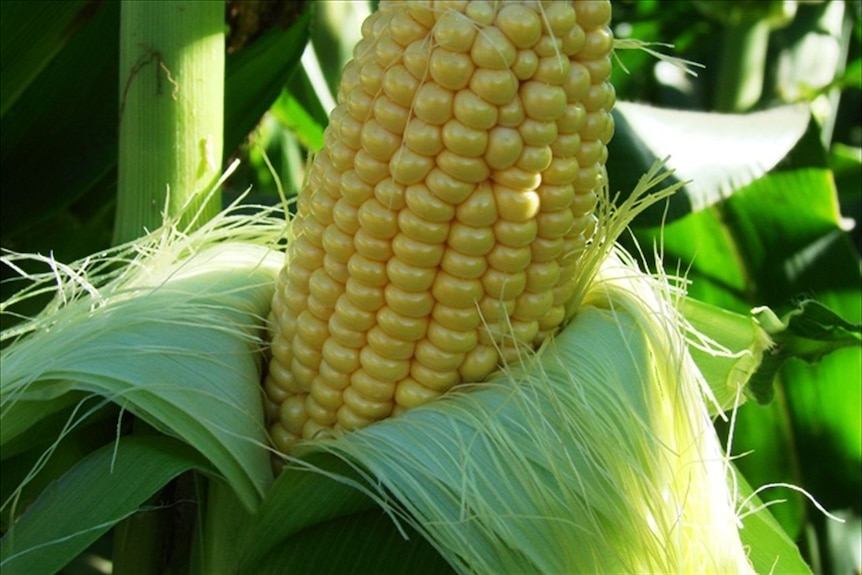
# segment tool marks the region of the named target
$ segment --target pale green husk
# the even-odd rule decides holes
[[[43,260],[52,271],[28,278],[32,283],[2,305],[6,314],[19,302],[43,291],[55,291],[54,300],[38,316],[3,332],[2,377],[0,384],[0,416],[4,446],[57,408],[66,405],[66,393],[80,391],[108,398],[161,431],[184,440],[204,454],[250,509],[260,501],[271,479],[259,389],[261,336],[278,272],[284,257],[275,248],[285,228],[281,211],[265,210],[248,216],[231,209],[188,236],[178,231],[169,223],[146,238],[67,266],[42,256],[6,253],[3,261],[16,268],[23,259]]]
[[[739,535],[734,473],[711,423],[710,408],[721,409],[689,351],[690,340],[705,357],[725,360],[714,370],[722,401],[730,388],[738,395],[749,374],[739,368],[740,357],[756,362],[770,342],[756,330],[742,337],[748,347],[723,348],[685,322],[680,310],[685,299],[682,283],[647,274],[614,242],[638,212],[673,193],[673,187],[646,196],[668,176],[657,162],[619,209],[606,197],[599,203],[597,235],[582,257],[582,270],[569,311],[572,323],[536,353],[525,349],[521,362],[483,384],[464,386],[438,401],[350,434],[316,439],[298,449],[324,449],[351,463],[366,479],[370,495],[425,536],[459,573],[745,573],[754,572]]]
[[[733,472],[712,427],[707,406],[713,396],[687,350],[694,331],[681,318],[682,289],[645,273],[613,243],[637,210],[669,194],[642,195],[664,179],[657,165],[619,210],[599,214],[603,225],[584,261],[590,270],[581,280],[569,327],[537,353],[525,349],[523,362],[489,382],[464,387],[434,403],[360,431],[308,444],[344,457],[369,480],[365,489],[396,518],[413,524],[462,573],[533,572],[739,573],[752,571],[738,534]],[[52,268],[2,306],[6,314],[19,302],[45,290],[57,296],[39,316],[3,332],[1,407],[4,446],[56,409],[67,408],[66,393],[77,390],[108,398],[163,432],[186,441],[204,455],[250,510],[256,509],[271,481],[259,386],[262,331],[283,256],[277,246],[287,233],[281,210],[265,210],[249,216],[231,209],[188,236],[167,225],[142,240],[69,266],[35,256],[6,254],[3,259],[14,267],[22,259],[42,259]],[[739,356],[698,337],[700,353],[731,361],[719,369],[721,387],[738,391],[747,375],[734,368]],[[742,351],[756,359],[768,342],[758,344]]]
[[[590,573],[744,573],[753,571],[739,537],[730,465],[713,429],[703,394],[705,384],[688,353],[678,315],[665,284],[643,273],[622,253],[607,258],[587,291],[575,320],[551,343],[521,366],[491,382],[461,389],[437,402],[354,433],[316,443],[366,471],[369,482],[394,515],[404,518],[433,542],[460,573]]]

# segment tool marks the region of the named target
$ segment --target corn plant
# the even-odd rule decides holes
[[[3,275],[1,416],[3,473],[0,560],[4,573],[563,572],[842,572],[859,564],[851,546],[859,531],[860,260],[848,233],[859,204],[859,118],[846,120],[845,100],[859,97],[859,7],[834,1],[802,6],[786,2],[673,5],[577,0],[572,2],[164,3],[7,2],[2,5]],[[816,43],[820,77],[802,72]],[[35,169],[56,156],[52,171]]]

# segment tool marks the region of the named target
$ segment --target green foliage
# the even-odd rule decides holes
[[[692,162],[675,163],[681,180],[694,179],[683,194],[670,200],[666,213],[654,210],[635,222],[635,237],[643,247],[661,241],[665,268],[684,272],[691,283],[689,291],[696,299],[741,312],[765,305],[782,315],[793,314],[799,302],[814,299],[837,315],[824,323],[836,331],[862,322],[862,299],[858,232],[862,216],[860,100],[860,4],[829,1],[798,4],[795,16],[770,30],[761,93],[750,114],[724,117],[723,126],[710,129],[711,121],[695,122],[689,113],[645,110],[644,123],[661,113],[670,128],[617,136],[611,144],[609,163],[612,186],[625,192],[635,169],[623,164],[630,158],[639,163],[654,155],[695,156],[700,176],[691,173]],[[845,510],[851,523],[862,514],[862,453],[860,402],[862,398],[862,353],[857,345],[828,354],[812,365],[798,358],[809,353],[793,354],[760,389],[775,398],[768,406],[743,405],[734,426],[733,452],[750,454],[737,462],[750,484],[787,483],[803,487],[832,511]],[[721,63],[724,22],[701,16],[685,3],[619,2],[614,15],[632,37],[677,44],[674,55],[706,64],[695,80],[638,55],[620,54],[631,75],[617,71],[620,97],[701,113],[715,109]],[[799,542],[816,571],[824,573],[853,561],[848,550],[829,545],[831,522],[797,493],[776,487],[761,494],[766,500],[789,500],[770,508],[787,532]],[[623,125],[640,110],[622,106],[617,110]],[[750,160],[725,164],[742,149]],[[805,340],[817,339],[820,328],[805,329]],[[712,131],[709,147],[699,144],[706,130]],[[770,117],[779,121],[772,127],[758,123]],[[715,183],[736,180],[737,184],[723,189]],[[662,229],[657,225],[663,216],[670,223]],[[633,153],[627,151],[629,138],[634,138]],[[801,115],[794,121],[791,103]],[[773,153],[777,162],[763,160]]]
[[[684,188],[662,209],[649,210],[634,222],[629,248],[662,246],[661,262],[647,258],[649,267],[687,276],[694,305],[724,309],[702,325],[742,339],[736,349],[747,348],[752,308],[767,306],[789,322],[774,334],[786,353],[760,389],[775,395],[770,405],[746,404],[735,414],[732,454],[755,452],[736,461],[749,484],[796,484],[849,520],[844,531],[796,493],[778,487],[759,493],[765,501],[789,500],[746,518],[743,533],[756,565],[768,572],[773,557],[785,553],[788,572],[804,568],[789,542],[794,540],[817,573],[852,564],[844,546],[829,543],[852,535],[862,513],[862,383],[862,353],[857,342],[862,306],[858,224],[862,221],[862,131],[860,89],[860,4],[829,1],[802,4],[770,22],[765,55],[728,65],[726,23],[699,13],[693,3],[621,0],[614,4],[616,35],[675,44],[674,54],[707,65],[694,79],[640,51],[618,52],[629,73],[613,72],[620,103],[608,167],[612,191],[625,196],[655,159],[667,156]],[[189,522],[189,557],[169,560],[163,571],[207,573],[307,571],[447,571],[439,552],[403,519],[398,527],[381,511],[375,481],[330,456],[317,455],[284,471],[271,486],[266,450],[245,438],[263,436],[261,415],[241,413],[201,391],[214,378],[226,393],[254,396],[257,364],[244,365],[244,392],[223,374],[198,375],[197,393],[182,393],[176,384],[150,394],[144,371],[120,399],[110,373],[140,341],[134,324],[115,341],[103,334],[102,354],[128,346],[105,364],[102,380],[71,382],[70,369],[43,365],[46,380],[24,383],[2,410],[2,564],[4,572],[56,571],[87,550],[110,556],[103,534],[127,516],[177,504],[167,488],[179,475],[206,486],[189,494],[197,508]],[[42,264],[6,257],[2,269],[4,306],[21,283],[4,280],[33,270],[94,255],[109,247],[115,205],[118,104],[118,2],[0,2],[1,140],[2,148],[0,239],[5,249],[54,255]],[[307,156],[320,148],[332,94],[367,4],[329,2],[303,8],[226,55],[224,160],[239,157],[244,163],[224,187],[231,200],[252,184],[251,201],[273,204],[280,184],[290,196],[302,183]],[[738,114],[715,114],[727,85],[755,78],[759,95]],[[188,342],[165,320],[146,343],[184,351]],[[37,312],[45,297],[3,309],[3,328]],[[197,341],[210,354],[231,353],[219,333]],[[131,434],[127,410],[156,428],[148,435]],[[300,57],[309,37],[317,50],[319,67]],[[156,526],[157,545],[167,545],[177,534]],[[707,372],[716,359],[695,351],[695,359]],[[714,368],[722,373],[751,366],[726,363]],[[309,462],[329,473],[328,479],[307,470]],[[833,352],[834,338],[854,344]],[[4,354],[4,387],[12,365]],[[720,435],[729,436],[728,424],[717,422]],[[225,422],[243,419],[241,432]],[[55,340],[58,346],[76,338],[71,334]],[[697,328],[698,313],[684,308]]]

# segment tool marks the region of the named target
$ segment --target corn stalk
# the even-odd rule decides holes
[[[206,196],[221,173],[223,126],[225,40],[224,35],[224,3],[172,0],[168,2],[124,2],[121,9],[119,110],[120,130],[117,215],[114,232],[114,244],[123,243],[159,227],[165,216],[171,218],[184,212],[181,225],[186,226],[196,217],[209,220],[220,208],[220,195]]]

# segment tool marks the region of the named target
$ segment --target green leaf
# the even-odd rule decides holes
[[[854,88],[858,89],[862,88],[862,58],[857,58],[849,64],[840,77],[836,79],[837,86],[841,88]]]
[[[8,0],[0,3],[0,74],[4,78],[0,90],[0,117],[3,117],[32,81],[61,49],[70,36],[92,15],[93,7],[85,0],[38,2]]]
[[[610,143],[607,166],[611,189],[625,194],[634,189],[638,178],[657,160],[670,156],[667,166],[675,171],[675,180],[689,182],[671,199],[666,218],[670,221],[704,209],[729,196],[735,191],[762,176],[778,164],[794,147],[807,131],[810,115],[805,106],[788,106],[745,115],[732,115],[662,109],[629,102],[618,102],[614,111],[616,133]],[[658,225],[665,216],[661,209],[649,211],[638,220],[640,225]]]
[[[375,575],[381,573],[408,573],[420,575],[440,575],[455,573],[431,545],[409,527],[403,533],[396,528],[391,517],[381,510],[377,509],[344,517],[336,521],[315,525],[305,529],[283,543],[255,565],[254,569],[240,571],[246,573],[279,575],[285,573],[327,573]]]
[[[258,512],[243,529],[243,545],[238,573],[370,573],[394,572],[405,573],[448,573],[450,568],[430,544],[402,520],[397,526],[392,516],[386,513],[367,495],[370,491],[365,480],[348,464],[326,453],[314,452],[304,457],[301,462],[288,465],[277,479]]]
[[[257,564],[284,542],[305,528],[337,519],[341,517],[374,509],[374,502],[358,489],[357,476],[347,464],[326,454],[311,454],[304,465],[289,465],[281,472],[245,531],[239,562],[243,571],[253,571],[252,567]],[[315,473],[314,468],[324,473]]]
[[[286,81],[299,62],[307,41],[310,16],[307,10],[287,30],[273,29],[242,50],[227,56],[225,76],[225,154],[229,157],[246,137],[278,97]]]
[[[761,325],[767,326],[766,317],[770,317],[767,329],[780,343],[793,351],[794,355],[810,362],[818,361],[823,355],[841,347],[858,344],[862,339],[862,324],[854,324],[843,319],[830,309],[817,301],[809,300],[800,303],[795,310],[788,313],[780,320],[762,309]],[[807,340],[814,340],[825,345],[823,346],[813,343],[813,347],[803,344]]]
[[[319,151],[323,146],[323,134],[328,118],[313,93],[313,89],[302,67],[298,67],[292,76],[289,85],[282,90],[281,94],[269,111],[274,115],[281,125],[294,131],[302,144],[314,151]],[[306,104],[310,99],[314,104]]]
[[[691,355],[709,384],[717,405],[710,405],[712,415],[716,415],[718,411],[728,411],[746,398],[742,392],[747,392],[751,376],[758,370],[764,356],[772,346],[769,335],[751,314],[738,314],[688,297],[683,304],[683,315],[696,331],[696,338],[690,345]],[[710,340],[702,343],[700,336],[706,336]]]
[[[757,573],[770,573],[774,575],[786,574],[791,575],[809,574],[813,572],[802,558],[798,548],[774,518],[769,511],[761,508],[762,504],[761,500],[755,496],[749,499],[753,491],[751,487],[745,479],[737,475],[739,498],[746,498],[749,503],[740,510],[746,514],[742,521],[743,527],[740,531],[741,538],[750,551],[750,557]]]
[[[5,459],[30,448],[36,439],[44,435],[38,431],[33,429],[36,425],[48,419],[61,419],[52,425],[41,427],[48,427],[48,437],[52,440],[57,437],[55,432],[62,428],[69,416],[66,409],[81,400],[81,394],[70,393],[48,400],[23,400],[18,402],[14,410],[4,411],[2,419],[2,434],[0,434],[0,459]]]
[[[75,33],[3,117],[0,133],[3,208],[0,220],[3,239],[59,212],[90,189],[116,165],[117,155],[118,76],[119,62],[117,46],[119,3],[107,2]]]
[[[119,439],[115,444],[108,445],[83,459],[57,482],[47,488],[0,542],[0,564],[5,575],[55,572],[60,569],[118,522],[136,512],[140,506],[170,480],[187,470],[213,472],[195,451],[175,440],[159,436],[139,436]]]
[[[760,304],[780,310],[789,301],[814,286],[809,279],[820,285],[842,277],[843,286],[853,286],[852,275],[858,275],[858,260],[842,249],[830,247],[847,241],[843,231],[845,223],[839,212],[833,179],[827,170],[811,168],[769,174],[738,191],[726,201],[667,225],[637,231],[641,246],[661,242],[668,268],[684,269],[692,283],[689,293],[697,299],[743,313]]]
[[[320,90],[328,88],[331,96],[336,96],[344,67],[353,56],[354,47],[362,38],[361,27],[364,20],[375,7],[369,2],[323,2],[314,4],[314,20],[312,24],[310,42],[316,55],[324,82],[314,84]]]
[[[106,441],[118,433],[118,422],[122,421],[115,406],[100,398],[89,398],[77,404],[74,408],[53,414],[29,430],[21,439],[29,440],[29,446],[20,445],[24,441],[13,441],[18,451],[10,454],[11,450],[4,447],[3,472],[0,476],[0,501],[2,505],[2,531],[6,531],[40,494],[45,487],[58,479],[80,460],[91,452],[105,445]]]

